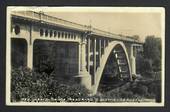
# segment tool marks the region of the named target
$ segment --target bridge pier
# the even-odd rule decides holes
[[[101,54],[102,56],[101,51],[101,39],[99,39],[99,46],[98,50],[99,48],[98,55],[98,59],[99,63],[98,61],[100,67],[101,61]]]
[[[79,83],[84,86],[88,89],[91,90],[91,76],[87,70],[86,67],[86,41],[84,38],[81,43],[79,45],[79,59],[80,65],[79,63],[80,66],[79,75],[77,76],[76,77]]]
[[[27,68],[28,66],[31,70],[33,67],[33,45],[31,44],[30,46],[28,43],[27,52]]]
[[[104,38],[103,43],[103,54],[105,54],[106,41]]]
[[[96,66],[96,38],[94,38],[93,43],[93,84],[97,83],[96,82],[96,75],[95,77],[96,68],[97,64]]]
[[[87,69],[90,74],[90,48],[91,46],[90,45],[91,41],[89,37],[87,40]]]
[[[131,70],[132,76],[136,76],[136,57],[134,56],[135,50],[133,45],[132,43],[130,50],[131,48],[130,52],[131,50],[130,54],[131,68]]]
[[[28,68],[33,69],[33,46],[32,33],[33,28],[32,24],[28,27],[30,27],[29,30],[29,39],[27,39],[27,47],[28,45],[27,50],[27,67],[30,67]]]

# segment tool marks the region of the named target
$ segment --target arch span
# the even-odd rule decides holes
[[[132,77],[130,65],[129,58],[126,48],[123,42],[118,41],[114,41],[110,43],[109,44],[105,49],[105,53],[102,55],[101,60],[100,66],[98,67],[96,72],[95,74],[96,78],[96,82],[94,86],[93,85],[92,90],[93,94],[96,94],[97,91],[99,86],[100,82],[103,72],[104,69],[108,59],[111,54],[115,48],[116,46],[120,46],[122,49],[125,56],[127,62],[127,66],[129,71],[129,79],[132,80]]]

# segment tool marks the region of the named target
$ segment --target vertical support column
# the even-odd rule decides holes
[[[108,45],[109,47],[110,40],[108,38],[107,43],[108,41]]]
[[[103,49],[105,55],[105,50],[106,44],[106,40],[104,38],[103,43]]]
[[[78,51],[77,49],[78,53],[78,73],[80,73],[81,69],[82,71],[81,64],[81,43],[78,43]]]
[[[130,49],[131,53],[130,55],[132,56],[130,56],[131,64],[131,72],[134,77],[136,74],[136,60],[134,56],[134,51],[133,47],[134,47],[132,43],[131,47],[131,51]]]
[[[33,67],[33,48],[32,35],[33,26],[31,24],[30,27],[30,36],[29,40],[27,40],[28,45],[27,50],[27,65],[31,70]]]
[[[77,81],[88,89],[90,90],[91,88],[91,76],[90,76],[88,71],[87,73],[86,64],[86,37],[82,37],[81,39],[82,39],[79,46],[79,59],[80,65],[79,63],[80,68],[79,75],[74,77],[78,78],[77,79]]]
[[[99,65],[100,67],[101,59],[101,39],[99,39],[99,49],[98,53],[99,61]]]
[[[108,46],[109,42],[109,40],[105,40],[105,46]]]
[[[94,44],[93,51],[93,84],[95,84],[96,80],[95,71],[96,73],[96,38],[94,38],[94,39],[93,43],[94,41],[93,46]]]
[[[80,44],[81,46],[81,58],[80,56],[81,60],[81,67],[80,72],[82,71],[86,71],[84,72],[88,71],[86,69],[86,50],[85,52],[86,48],[85,49],[86,45],[86,42],[84,41]]]
[[[90,71],[90,38],[88,38],[88,42],[86,43],[88,43],[87,48],[87,69],[89,73]]]
[[[27,65],[31,70],[33,67],[33,45],[32,44],[28,44],[27,51]]]

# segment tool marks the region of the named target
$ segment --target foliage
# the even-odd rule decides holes
[[[118,88],[116,89],[115,89],[105,93],[104,96],[106,98],[111,98],[115,99],[124,98],[133,99],[134,95],[132,91],[127,90],[127,89]]]
[[[141,39],[140,38],[139,35],[135,35],[131,36],[126,36],[127,38],[131,38],[137,40]]]
[[[42,74],[30,70],[30,69],[23,67],[18,68],[20,69],[13,69],[12,72],[12,76],[11,83],[12,81],[11,88],[11,92],[12,94],[11,99],[13,102],[20,101],[23,99],[29,99],[29,101],[32,101],[36,99],[63,99],[74,98],[72,99],[79,98],[84,98],[88,97],[89,91],[84,87],[78,84],[72,80],[71,81],[67,81],[63,79],[60,79],[56,80],[54,76],[56,74],[52,74],[50,75],[43,72]]]
[[[154,71],[160,71],[161,67],[161,40],[160,38],[156,38],[153,36],[149,36],[145,39],[144,50],[144,58],[147,59],[151,60],[152,62],[152,66],[154,67],[152,67]]]
[[[160,93],[161,91],[160,89],[161,85],[160,87],[160,82],[159,82],[152,80],[135,80],[134,82],[130,82],[122,86],[107,92],[103,92],[102,95],[100,95],[101,98],[112,99],[131,99],[138,100],[147,98],[152,99],[156,99],[156,101],[160,101],[161,97]]]
[[[152,60],[150,59],[143,59],[143,62],[141,64],[141,69],[140,70],[143,75],[143,76],[148,77],[153,77],[153,71]]]
[[[41,74],[30,70],[30,69],[23,67],[18,68],[20,69],[14,69],[12,70],[11,91],[11,102],[26,101],[22,99],[25,99],[30,102],[35,101],[39,101],[40,99],[44,99],[40,101],[53,101],[62,102],[60,101],[71,102],[75,100],[73,99],[79,99],[78,102],[85,101],[86,98],[86,102],[87,101],[94,102],[99,102],[103,99],[132,99],[151,98],[155,98],[159,102],[161,98],[160,89],[160,82],[159,82],[152,80],[137,80],[133,82],[130,82],[122,86],[107,92],[101,93],[99,93],[94,96],[89,96],[89,91],[84,87],[79,84],[78,84],[72,80],[66,81],[65,79],[59,78],[56,79],[55,74],[51,74],[49,75],[45,73]],[[111,101],[106,101],[109,102]]]
[[[154,72],[158,72],[161,71],[161,39],[159,38],[154,37],[156,36],[147,36],[145,40],[143,53],[138,54],[137,59],[137,70],[141,75],[142,73],[142,76],[153,78],[154,76]]]

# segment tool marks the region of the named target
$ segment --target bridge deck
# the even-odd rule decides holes
[[[12,13],[12,17],[23,19],[31,21],[45,23],[50,25],[54,25],[69,29],[70,29],[82,32],[90,32],[90,34],[99,36],[100,37],[109,38],[113,38],[119,40],[130,42],[136,43],[140,44],[141,43],[137,40],[130,38],[125,37],[127,36],[122,36],[118,35],[108,32],[95,28],[91,27],[92,26],[83,25],[76,23],[68,21],[61,19],[51,16],[41,13],[30,11],[13,11]]]

